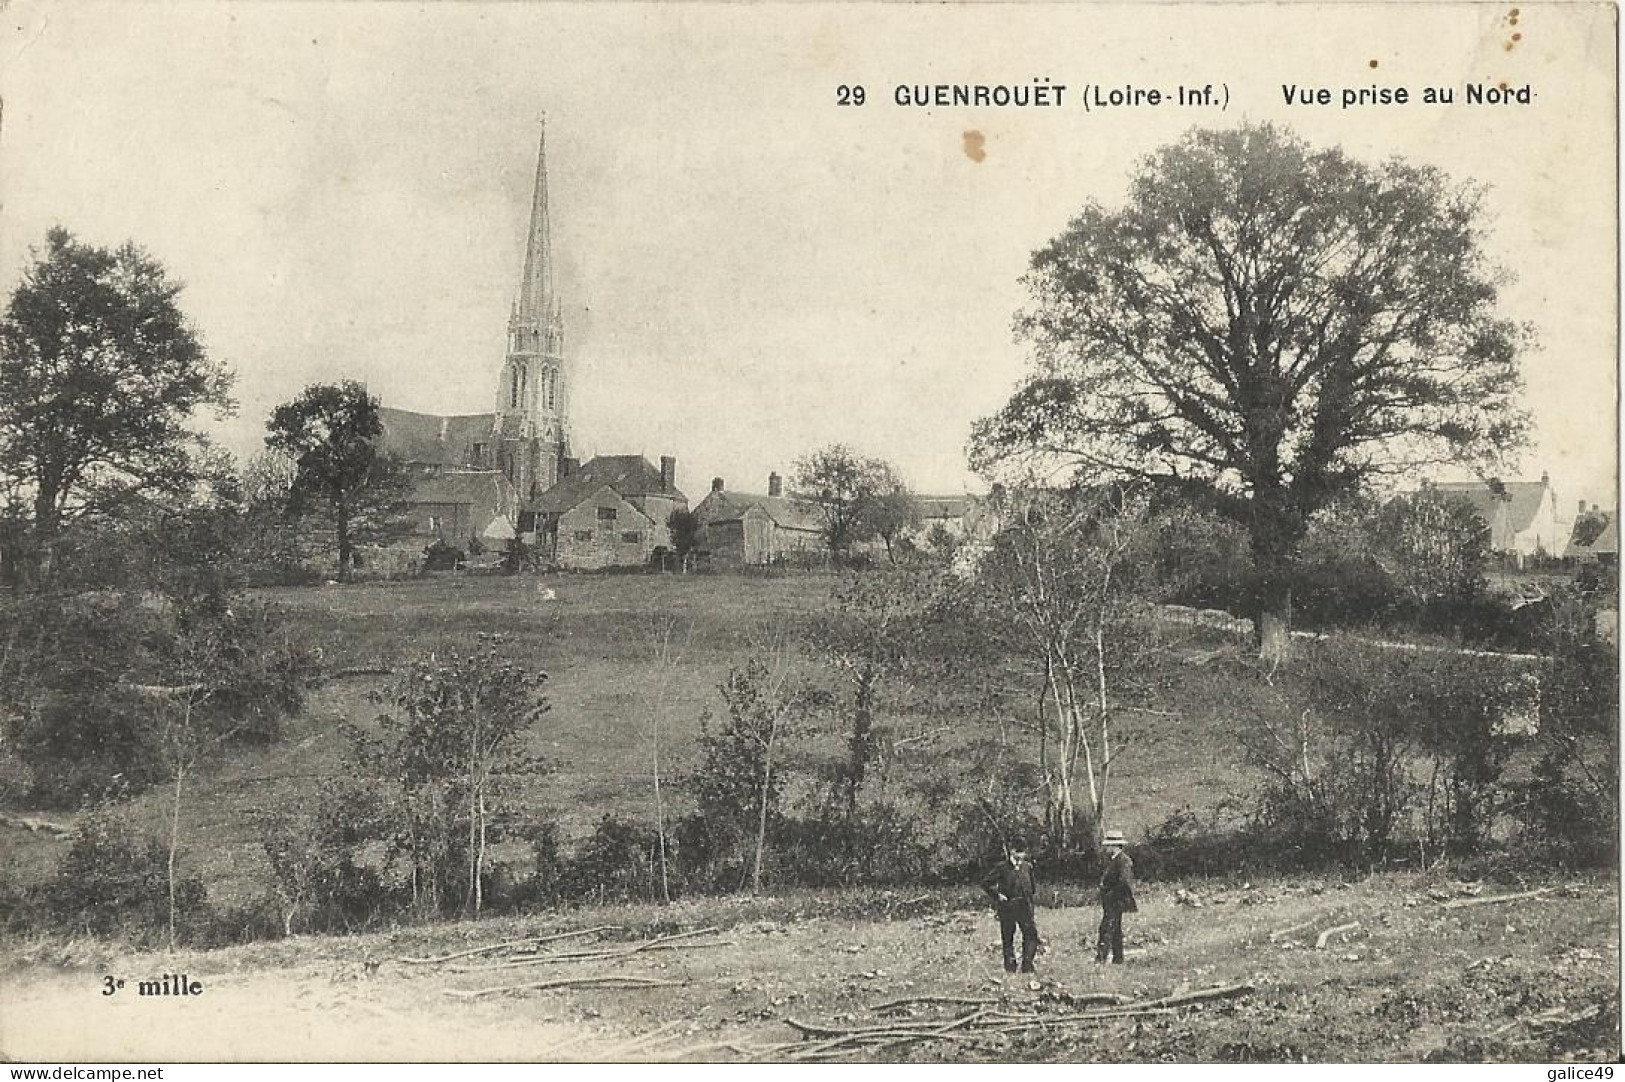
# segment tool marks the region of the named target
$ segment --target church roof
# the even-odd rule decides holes
[[[512,486],[504,475],[497,471],[453,471],[425,475],[414,482],[408,502],[416,504],[432,504],[486,506],[500,510],[510,505],[513,494]]]
[[[1513,533],[1521,532],[1531,526],[1549,489],[1549,481],[1512,481],[1499,483],[1499,494],[1486,482],[1439,482],[1432,486],[1438,493],[1465,499],[1488,525],[1494,526],[1498,509],[1504,511],[1508,528]]]
[[[384,429],[380,448],[408,463],[446,468],[453,468],[463,464],[462,453],[467,444],[491,439],[495,415],[488,414],[442,416],[380,406],[379,413]]]

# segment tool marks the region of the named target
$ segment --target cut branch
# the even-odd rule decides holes
[[[596,975],[555,979],[546,981],[471,990],[446,989],[445,994],[454,998],[469,999],[498,994],[533,991],[567,987],[597,987],[611,989],[626,989],[679,986],[684,982],[679,981],[626,975]]]
[[[1510,894],[1485,897],[1458,899],[1442,904],[1441,908],[1450,910],[1482,905],[1501,903],[1532,898],[1556,891],[1557,887],[1546,887],[1538,889]]]

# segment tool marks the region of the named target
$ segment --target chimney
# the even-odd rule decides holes
[[[782,496],[782,479],[780,475],[775,472],[770,472],[768,480],[768,496],[776,498]]]
[[[661,456],[660,463],[660,479],[662,491],[672,491],[675,487],[676,457],[669,456]]]
[[[720,477],[716,477],[712,479],[711,486],[711,491],[719,493],[723,491],[724,487],[724,480]]]
[[[1541,481],[1543,485],[1549,485],[1550,481],[1549,472],[1544,470],[1541,477]]]
[[[1586,503],[1583,499],[1578,501],[1578,509],[1577,514],[1582,515],[1586,514]]]

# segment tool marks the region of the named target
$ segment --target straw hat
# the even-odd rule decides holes
[[[1126,845],[1126,841],[1122,832],[1117,830],[1106,832],[1103,842],[1104,846],[1116,846],[1121,847]]]

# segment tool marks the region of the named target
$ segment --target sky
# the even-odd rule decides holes
[[[237,373],[238,415],[209,427],[239,456],[259,450],[268,413],[308,383],[360,378],[388,405],[442,414],[492,410],[509,309],[518,288],[540,119],[546,113],[554,249],[564,304],[575,451],[677,456],[679,485],[696,500],[719,475],[735,490],[759,491],[799,455],[836,440],[892,461],[919,492],[981,490],[964,459],[971,423],[1003,404],[1028,364],[1011,328],[1028,259],[1089,200],[1118,203],[1134,162],[1193,127],[1271,120],[1369,161],[1396,154],[1490,185],[1483,248],[1512,274],[1501,310],[1534,326],[1542,348],[1523,359],[1536,442],[1512,476],[1550,474],[1561,501],[1615,502],[1617,322],[1613,10],[1604,5],[987,5],[183,4],[13,3],[0,10],[0,290],[8,291],[52,223],[106,246],[135,239],[188,285],[181,302],[209,348]],[[898,107],[892,87],[937,82],[1031,85],[1036,78],[1068,86],[1062,109]],[[1287,106],[1281,83],[1334,88],[1454,86],[1455,106]],[[1228,107],[1082,109],[1084,85],[1225,88]],[[1532,86],[1532,105],[1465,105],[1466,81]],[[863,107],[836,105],[840,85],[865,87]],[[982,134],[980,161],[966,152],[966,131]]]

